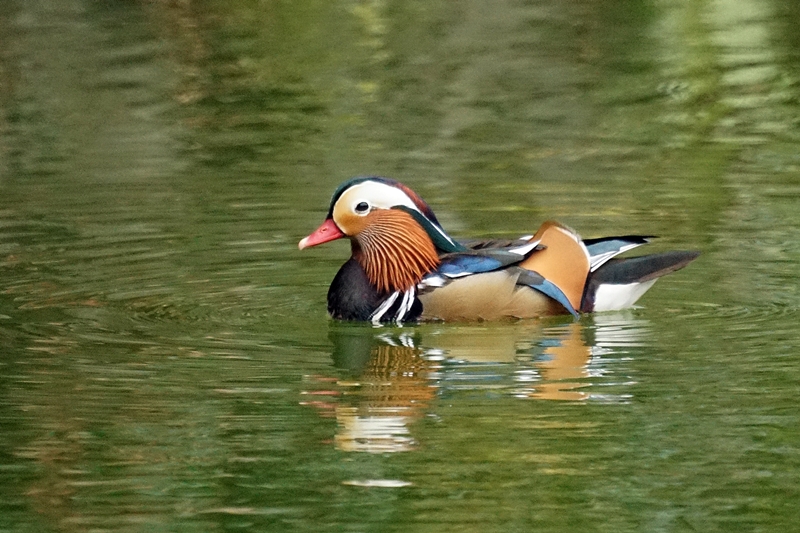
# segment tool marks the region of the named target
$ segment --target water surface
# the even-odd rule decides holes
[[[790,531],[800,519],[800,416],[797,409],[799,335],[800,59],[797,34],[800,12],[792,1],[461,2],[123,2],[7,1],[0,14],[0,531],[132,531]],[[295,244],[323,220],[333,188],[352,175],[383,174],[404,181],[426,198],[450,233],[464,238],[529,234],[545,219],[558,218],[588,237],[630,233],[661,235],[653,250],[698,249],[704,254],[686,269],[659,282],[633,311],[500,324],[438,324],[379,328],[330,322],[324,313],[327,285],[350,251],[344,242],[299,252]]]

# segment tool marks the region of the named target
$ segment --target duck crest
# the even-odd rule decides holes
[[[415,286],[428,273],[436,269],[440,262],[437,251],[429,235],[407,212],[400,210],[377,210],[369,215],[369,223],[353,242],[353,255],[364,269],[371,284],[383,293],[398,291],[403,292]]]

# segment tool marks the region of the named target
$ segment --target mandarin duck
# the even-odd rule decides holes
[[[380,177],[359,177],[345,182],[335,190],[326,219],[316,230],[299,242],[299,249],[303,249],[346,237],[350,239],[352,253],[333,279],[327,295],[328,311],[334,319],[398,323],[423,320],[463,321],[538,317],[556,315],[618,310],[630,307],[662,276],[684,267],[700,254],[695,251],[672,251],[629,258],[615,258],[620,254],[649,242],[652,236],[627,235],[583,240],[575,231],[555,221],[545,221],[535,234],[508,241],[456,241],[444,231],[430,207],[414,191],[396,180]]]

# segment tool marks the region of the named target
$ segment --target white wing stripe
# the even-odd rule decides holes
[[[590,271],[593,272],[595,271],[609,260],[616,256],[634,248],[641,246],[641,243],[637,243],[633,244],[625,245],[616,250],[603,253],[590,257]]]
[[[520,255],[524,257],[528,255],[540,242],[539,240],[514,248],[509,248],[508,252],[514,253]]]

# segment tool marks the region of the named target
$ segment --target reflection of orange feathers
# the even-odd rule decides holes
[[[579,390],[590,385],[585,379],[588,375],[587,366],[591,358],[590,348],[585,344],[582,338],[582,329],[579,324],[574,323],[567,326],[564,335],[560,337],[558,343],[545,349],[544,352],[550,359],[536,362],[544,381],[535,385],[534,397],[549,400],[581,401],[588,398],[588,393]]]
[[[575,309],[580,309],[585,284],[590,270],[589,255],[578,234],[569,228],[554,221],[547,221],[539,229],[532,241],[540,240],[546,249],[535,252],[519,265],[523,268],[536,272],[558,287],[565,295]]]
[[[372,348],[370,359],[358,381],[352,383],[345,392],[342,404],[336,407],[336,416],[339,426],[335,439],[336,446],[341,450],[380,453],[408,451],[416,447],[416,442],[410,435],[409,424],[415,419],[420,417],[436,393],[436,387],[430,376],[438,369],[438,364],[422,358],[419,349],[414,347],[377,344]]]
[[[393,408],[403,407],[412,408],[424,407],[435,395],[435,389],[431,386],[430,375],[435,369],[435,364],[421,357],[419,348],[400,346],[395,346],[376,344],[373,348],[369,362],[360,379],[360,398],[374,408],[382,407]]]

